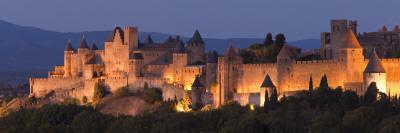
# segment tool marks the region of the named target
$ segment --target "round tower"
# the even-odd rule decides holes
[[[71,72],[72,58],[72,54],[74,54],[75,50],[72,46],[72,44],[70,40],[68,40],[64,53],[64,77],[70,77],[72,76]]]
[[[263,82],[260,87],[260,106],[264,106],[265,98],[270,98],[271,94],[272,94],[274,89],[276,89],[276,88],[271,79],[269,75],[267,74],[265,77]],[[268,96],[266,96],[266,92],[268,92]]]
[[[84,66],[88,60],[89,54],[90,54],[90,50],[85,39],[85,37],[82,37],[82,38],[79,45],[78,50],[78,74],[79,76],[83,76]]]
[[[192,38],[186,43],[188,44],[187,47],[190,52],[190,64],[194,64],[205,63],[205,54],[204,46],[205,48],[204,42],[198,30],[196,30]]]
[[[203,107],[202,97],[203,93],[205,93],[204,85],[201,83],[200,78],[199,76],[196,76],[195,80],[194,80],[192,85],[191,88],[192,88],[191,91],[192,108],[194,110],[201,109],[202,105]]]
[[[375,49],[373,49],[373,52],[370,57],[366,69],[365,67],[364,76],[364,88],[367,88],[372,82],[376,82],[377,87],[380,92],[384,93],[388,92],[385,90],[387,89],[386,87],[387,75],[385,70],[379,59],[378,55],[376,53]]]

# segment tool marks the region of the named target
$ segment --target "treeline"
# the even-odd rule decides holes
[[[328,79],[325,75],[321,80],[319,87],[314,88],[312,85],[312,78],[310,78],[310,86],[308,91],[299,92],[294,96],[284,96],[278,101],[276,96],[272,96],[270,100],[266,101],[266,107],[257,107],[252,110],[249,106],[243,107],[233,102],[216,109],[208,111],[198,111],[186,113],[176,113],[173,108],[175,102],[165,102],[154,112],[133,117],[129,116],[123,116],[115,117],[103,114],[89,106],[78,106],[70,104],[64,105],[50,105],[37,109],[20,109],[20,110],[0,119],[0,132],[28,132],[32,133],[57,132],[115,133],[148,132],[263,132],[330,133],[344,132],[355,133],[378,132],[385,133],[400,132],[400,102],[396,95],[391,98],[382,93],[379,93],[375,83],[372,83],[365,93],[361,97],[352,91],[344,91],[340,88],[333,89],[328,86]]]
[[[275,40],[273,39],[273,35],[270,33],[268,33],[265,38],[263,43],[255,43],[250,45],[249,48],[240,51],[240,54],[243,59],[244,64],[245,63],[259,63],[272,62],[276,62],[276,58],[280,51],[280,50],[285,43],[286,45],[286,39],[285,35],[280,33],[275,36]]]

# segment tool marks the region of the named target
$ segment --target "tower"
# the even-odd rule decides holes
[[[64,53],[64,77],[71,77],[72,75],[71,71],[72,67],[71,68],[72,62],[72,54],[76,53],[75,52],[75,50],[72,46],[72,44],[70,40],[68,40]]]
[[[140,53],[133,53],[130,58],[129,71],[129,75],[134,75],[138,77],[138,76],[142,76],[141,69],[144,63],[144,58],[142,54]]]
[[[228,50],[226,52],[223,58],[220,58],[218,62],[218,69],[219,67],[218,78],[219,85],[218,92],[219,96],[215,100],[220,102],[217,104],[223,104],[228,101],[233,99],[234,94],[236,91],[237,83],[240,78],[241,67],[242,63],[242,59],[238,54],[233,46],[230,46]]]
[[[358,33],[357,28],[358,24],[357,21],[351,21],[350,19],[349,24],[349,29],[351,29],[356,35]]]
[[[82,38],[79,45],[78,50],[78,59],[77,63],[78,69],[78,76],[83,76],[84,66],[88,60],[88,58],[90,54],[90,50],[87,44],[85,37],[82,37]]]
[[[196,76],[195,80],[193,82],[191,88],[192,86],[191,92],[192,108],[192,109],[197,110],[197,109],[201,109],[201,108],[203,104],[202,100],[202,96],[205,92],[204,85],[201,83],[200,78],[199,76]]]
[[[129,27],[126,28],[126,33],[130,35],[126,35],[123,30],[119,27],[115,27],[113,31],[106,40],[105,43],[105,50],[104,58],[106,74],[110,74],[118,77],[123,76],[122,74],[129,71],[129,59],[131,51],[132,46],[134,46],[139,43],[131,36],[135,37],[135,32],[136,32],[135,28]]]
[[[125,27],[124,40],[124,44],[129,46],[129,50],[131,51],[132,50],[137,50],[139,47],[138,32],[138,28],[136,27],[131,27],[127,26]]]
[[[338,58],[339,54],[339,48],[342,43],[343,43],[343,39],[346,35],[348,28],[348,21],[345,19],[339,19],[335,20],[332,20],[331,23],[331,45],[332,55],[329,56],[335,59]]]
[[[183,68],[188,65],[189,61],[188,55],[186,51],[186,49],[183,42],[181,41],[176,47],[173,52],[173,57],[172,61],[173,69],[173,76],[174,82],[182,83],[180,82],[184,80],[180,78],[184,77],[183,76]],[[184,88],[187,89],[189,88]]]
[[[277,76],[278,80],[277,92],[280,93],[284,91],[291,91],[288,89],[290,89],[292,84],[291,81],[291,76],[293,72],[292,64],[297,55],[287,46],[289,45],[284,45],[279,53],[277,57]]]
[[[355,82],[362,82],[362,70],[364,58],[363,54],[363,50],[356,37],[352,30],[348,30],[339,49],[340,53],[339,57],[343,62],[343,68],[345,69],[346,79],[347,77],[346,82],[350,81]]]
[[[276,88],[271,79],[269,75],[267,74],[264,79],[263,82],[260,87],[260,106],[264,106],[265,98],[269,98],[273,92],[273,89],[277,89]],[[266,91],[268,92],[268,96],[266,96]]]
[[[207,54],[206,72],[206,87],[208,91],[216,91],[210,89],[216,89],[216,88],[212,88],[213,86],[216,87],[215,86],[217,82],[217,69],[218,57],[218,53],[216,51],[212,51]]]
[[[190,64],[203,63],[205,63],[205,54],[204,47],[205,47],[204,42],[198,30],[196,30],[193,35],[193,36],[187,43],[187,47],[190,52]]]
[[[387,91],[386,85],[387,77],[386,72],[382,64],[381,63],[379,58],[377,54],[376,53],[375,49],[373,49],[373,53],[371,55],[369,59],[369,61],[364,71],[364,88],[366,88],[373,82],[375,82],[379,91],[380,92],[388,94],[387,93],[386,89]]]

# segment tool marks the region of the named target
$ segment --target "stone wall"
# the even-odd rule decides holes
[[[260,87],[264,79],[267,74],[271,77],[272,82],[276,85],[277,81],[277,72],[276,67],[278,66],[274,63],[270,63],[272,64],[243,64],[242,67],[242,72],[240,72],[241,77],[240,75],[238,82],[237,91],[237,93],[256,93],[260,92]]]

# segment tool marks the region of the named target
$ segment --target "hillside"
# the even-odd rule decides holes
[[[62,65],[63,61],[63,52],[68,39],[72,40],[74,47],[77,47],[80,38],[84,35],[89,43],[96,42],[100,48],[103,48],[103,43],[110,31],[98,31],[65,33],[45,30],[33,27],[20,26],[0,20],[0,54],[1,52],[0,61],[1,61],[0,68],[0,82],[13,82],[21,80],[21,75],[23,75],[23,79],[31,75],[38,76],[45,76],[47,71],[56,65]],[[246,47],[252,43],[258,42],[262,42],[263,38],[234,38],[226,39],[204,38],[206,45],[206,50],[216,50],[220,53],[223,53],[228,46],[232,43],[237,47],[242,48]],[[300,47],[304,49],[315,48],[319,47],[319,39],[307,39],[305,40],[289,41],[289,44]],[[154,41],[163,41],[170,35],[161,33],[149,32],[140,32],[139,35],[140,40],[144,40],[147,35],[151,34]],[[181,37],[186,41],[189,37]]]

